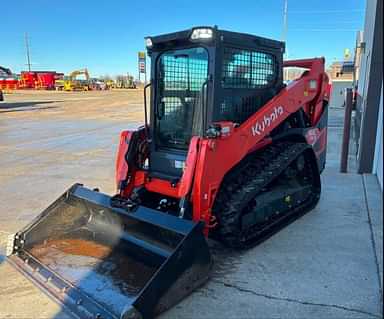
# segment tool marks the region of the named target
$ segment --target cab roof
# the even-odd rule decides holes
[[[231,44],[246,47],[266,47],[284,52],[285,48],[285,43],[280,41],[275,40],[250,34],[230,31],[220,29],[216,26],[212,27],[206,26],[198,26],[189,29],[155,36],[151,36],[145,37],[151,39],[153,45],[151,49],[164,49],[169,47],[173,47],[185,44],[198,43],[204,43],[212,45],[218,45],[218,42],[222,42],[226,44]],[[209,28],[213,30],[213,36],[211,40],[204,39],[196,40],[191,40],[191,35],[194,29]]]

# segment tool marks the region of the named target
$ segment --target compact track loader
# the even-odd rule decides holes
[[[189,30],[146,38],[148,53],[151,58],[151,82],[144,88],[145,124],[134,131],[122,131],[116,161],[116,195],[109,196],[76,183],[30,224],[10,238],[8,248],[9,261],[78,317],[83,318],[150,318],[169,308],[207,280],[213,261],[205,238],[210,237],[236,249],[252,247],[314,207],[321,196],[320,174],[325,164],[327,130],[328,78],[324,70],[324,58],[317,58],[283,62],[284,43],[251,35],[220,30],[216,27],[198,27]],[[283,66],[304,68],[303,74],[286,86],[283,81]],[[147,109],[147,94],[150,89],[149,111]]]

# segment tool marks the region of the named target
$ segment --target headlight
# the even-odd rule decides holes
[[[145,38],[145,43],[147,48],[151,48],[153,45],[151,38]]]
[[[210,28],[197,28],[193,30],[191,36],[191,40],[206,39],[211,39],[213,35],[213,30]]]

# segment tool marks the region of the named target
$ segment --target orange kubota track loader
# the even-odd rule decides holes
[[[206,238],[211,237],[233,248],[241,249],[253,246],[314,207],[321,196],[320,174],[325,164],[327,126],[328,78],[324,70],[324,58],[317,58],[283,62],[284,43],[251,35],[220,30],[216,27],[200,27],[180,32],[146,38],[148,53],[151,58],[151,82],[144,88],[145,124],[135,131],[122,131],[116,160],[116,175],[117,195],[111,196],[75,184],[30,224],[10,238],[8,248],[9,261],[80,318],[148,318],[166,310],[208,279],[212,260]],[[283,67],[299,67],[305,70],[301,76],[286,86],[283,81]],[[146,92],[150,89],[150,109],[148,113]]]

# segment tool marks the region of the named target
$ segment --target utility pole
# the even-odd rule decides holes
[[[287,27],[288,29],[287,21],[288,23],[287,18],[288,0],[284,0],[283,17],[283,24],[282,37],[282,41],[285,42],[287,41]]]
[[[27,60],[28,70],[30,73],[31,69],[30,54],[29,46],[28,35],[26,31],[25,34],[25,40],[26,50]]]
[[[288,21],[287,19],[288,1],[289,0],[284,0],[283,15],[283,24],[282,37],[282,41],[285,42],[285,49],[284,58],[287,59],[288,57],[287,38]],[[288,79],[288,69],[286,68],[284,69],[283,70],[283,75],[284,79]]]

